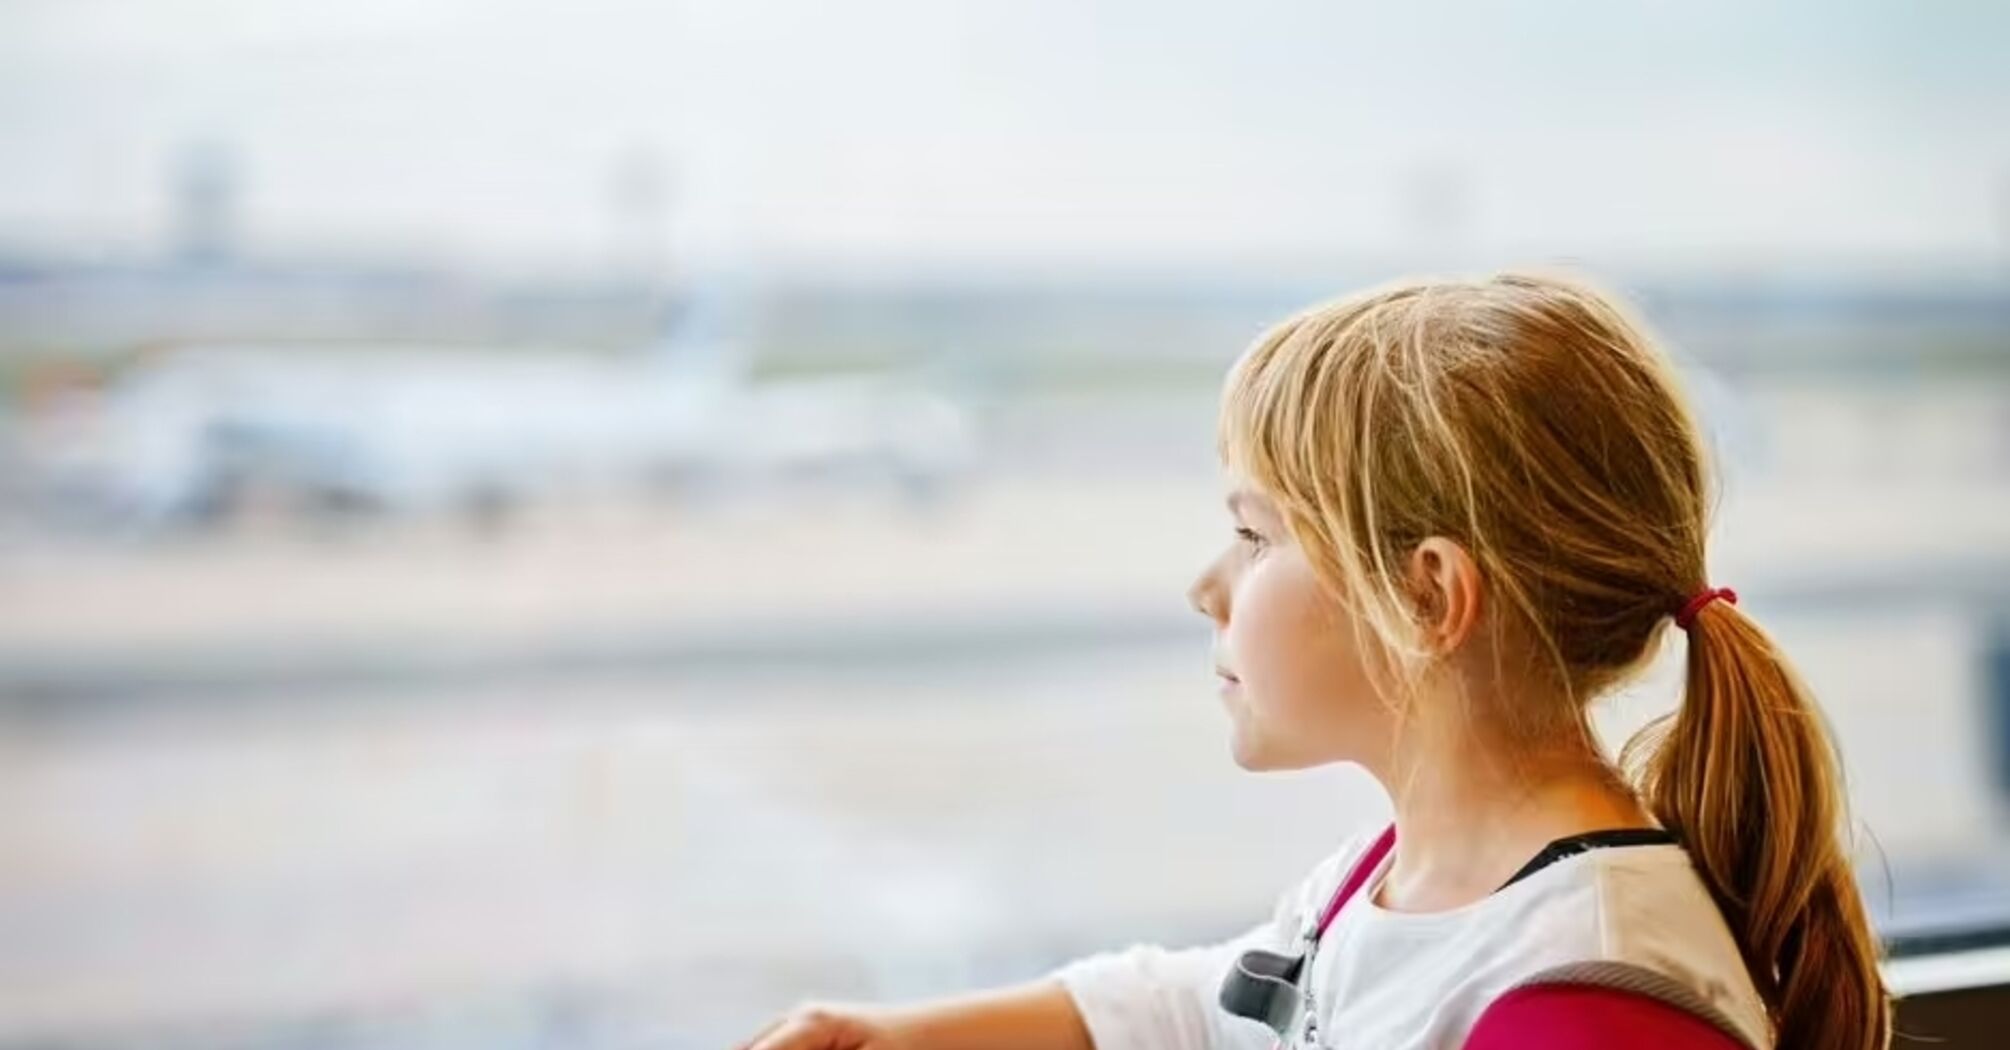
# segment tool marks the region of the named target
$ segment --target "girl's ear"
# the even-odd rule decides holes
[[[1447,655],[1457,650],[1477,627],[1481,608],[1483,589],[1478,566],[1462,545],[1443,536],[1432,536],[1420,542],[1411,554],[1409,565],[1410,584],[1416,596],[1421,643],[1436,654]]]

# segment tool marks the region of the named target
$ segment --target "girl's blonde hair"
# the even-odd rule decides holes
[[[1420,605],[1404,583],[1408,557],[1423,538],[1445,536],[1463,545],[1486,580],[1495,650],[1531,653],[1527,669],[1557,686],[1543,709],[1470,712],[1535,748],[1590,736],[1585,706],[1647,662],[1673,612],[1706,584],[1705,538],[1711,498],[1700,436],[1667,360],[1606,297],[1555,278],[1509,274],[1478,282],[1406,283],[1310,310],[1267,332],[1234,366],[1224,394],[1220,436],[1224,462],[1273,496],[1317,571],[1383,655],[1379,673],[1412,688],[1431,662],[1419,641]],[[1684,843],[1727,919],[1783,1048],[1883,1049],[1890,1039],[1890,1003],[1844,841],[1846,819],[1838,759],[1807,689],[1768,635],[1731,603],[1709,602],[1690,625],[1682,706],[1628,742],[1619,761],[1654,816]]]

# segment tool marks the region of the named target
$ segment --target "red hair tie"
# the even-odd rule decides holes
[[[1736,604],[1737,596],[1734,590],[1728,587],[1721,588],[1706,588],[1689,599],[1675,615],[1676,625],[1682,629],[1688,630],[1701,609],[1715,599],[1721,598],[1731,604]]]

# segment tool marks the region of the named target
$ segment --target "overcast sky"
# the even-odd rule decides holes
[[[225,142],[236,160],[247,235],[270,244],[404,247],[482,259],[594,260],[619,236],[610,191],[620,158],[653,152],[670,175],[676,252],[699,260],[746,257],[814,266],[926,266],[948,262],[1141,262],[1315,258],[1438,243],[1481,253],[1604,253],[1643,257],[2003,257],[2010,202],[2010,4],[1637,2],[1431,3],[853,0],[726,0],[672,4],[611,0],[0,0],[0,238],[146,241],[165,236],[170,172],[192,141]]]

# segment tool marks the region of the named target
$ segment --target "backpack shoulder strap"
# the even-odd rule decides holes
[[[1391,824],[1382,831],[1357,860],[1331,898],[1321,915],[1316,928],[1315,939],[1322,938],[1344,905],[1358,893],[1394,846],[1396,835],[1395,825]]]
[[[1567,964],[1540,971],[1499,995],[1482,1014],[1465,1043],[1466,1050],[1512,1050],[1540,1047],[1550,1050],[1582,1050],[1610,1046],[1650,1046],[1684,1050],[1756,1050],[1729,1017],[1684,983],[1654,970],[1628,963],[1600,961]]]

